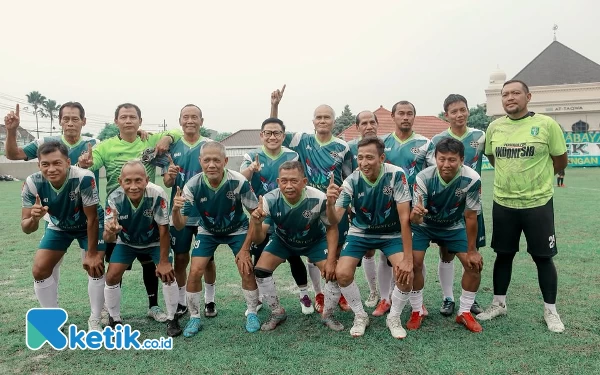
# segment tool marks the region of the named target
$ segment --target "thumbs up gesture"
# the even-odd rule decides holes
[[[172,177],[173,181],[178,175],[180,171],[179,167],[176,165],[175,164],[170,154],[168,154],[169,165],[167,173],[171,179]]]
[[[37,222],[39,222],[45,215],[48,211],[48,207],[46,206],[42,206],[40,197],[36,193],[36,200],[34,204],[31,208],[31,217]]]
[[[262,194],[258,199],[258,207],[252,212],[251,216],[253,221],[258,224],[262,223],[266,218],[266,214],[263,209],[264,206]]]
[[[178,185],[176,188],[176,193],[173,200],[173,205],[172,210],[175,211],[180,211],[183,207],[185,203],[185,199],[182,195],[182,193],[181,189]]]
[[[339,196],[341,192],[342,188],[335,184],[335,178],[333,170],[330,175],[330,179],[329,184],[327,188],[326,194],[327,198],[327,205],[329,205],[333,206],[339,197]]]
[[[249,167],[253,173],[260,172],[262,168],[261,169],[261,164],[259,160],[259,156],[260,155],[256,154],[255,159],[250,165]]]
[[[6,115],[4,119],[4,123],[6,127],[7,130],[16,130],[18,127],[20,123],[20,108],[19,104],[16,104],[16,108],[15,111],[11,111],[8,115]]]
[[[105,225],[105,231],[109,232],[112,235],[118,234],[122,229],[122,226],[120,226],[118,220],[119,213],[116,209],[114,210],[113,211],[113,215],[112,219],[108,221]]]
[[[77,165],[82,168],[90,168],[93,164],[93,158],[92,147],[91,143],[88,142],[87,146],[87,150],[80,155],[82,156],[79,157]]]
[[[284,90],[285,92],[286,85],[284,84],[281,90],[278,89],[272,92],[271,97],[271,104],[274,105],[278,105],[280,102],[283,96]]]

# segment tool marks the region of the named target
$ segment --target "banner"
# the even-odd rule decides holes
[[[564,135],[567,147],[567,151],[569,163],[569,167],[600,167],[600,132],[577,133],[569,132],[565,132]],[[489,170],[493,169],[486,156],[484,155],[482,159],[482,170]]]

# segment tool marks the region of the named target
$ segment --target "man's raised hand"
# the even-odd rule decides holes
[[[257,223],[261,223],[266,219],[266,215],[263,209],[263,198],[261,194],[258,199],[258,207],[252,212],[251,216],[254,222]]]
[[[119,225],[118,218],[119,214],[117,210],[113,210],[113,218],[106,223],[105,228],[109,233],[115,235],[119,233],[122,229],[122,226]]]
[[[16,109],[5,116],[4,120],[4,124],[5,124],[7,130],[13,130],[17,129],[20,123],[20,108],[19,104],[16,104]]]
[[[90,168],[93,164],[93,156],[92,147],[91,143],[88,142],[87,146],[87,150],[80,155],[82,156],[79,157],[77,165],[80,167],[85,168]]]
[[[172,209],[176,211],[179,211],[184,207],[186,199],[182,196],[181,188],[178,185],[176,188],[176,193],[173,199],[173,205]]]
[[[419,195],[418,198],[418,202],[413,209],[413,212],[417,215],[421,217],[422,217],[429,212],[428,211],[427,208],[426,210],[423,204],[423,199],[422,195]]]
[[[330,177],[330,181],[326,192],[327,200],[327,204],[330,205],[335,205],[335,203],[339,197],[339,196],[341,192],[341,187],[337,186],[335,183],[335,179],[333,171],[332,170]]]
[[[284,90],[285,92],[286,85],[284,84],[281,90],[278,89],[272,92],[271,97],[271,104],[274,105],[278,105],[280,102],[283,96]]]
[[[259,160],[259,157],[258,152],[255,157],[255,160],[251,163],[249,167],[253,173],[256,173],[261,171],[261,164]]]
[[[168,154],[169,165],[167,173],[174,181],[178,175],[180,171],[179,167],[176,165],[175,164],[170,154]]]
[[[46,206],[42,206],[40,197],[36,193],[36,199],[34,204],[31,208],[31,216],[34,220],[39,222],[45,215],[48,211],[48,207]]]

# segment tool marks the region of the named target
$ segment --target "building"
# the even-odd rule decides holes
[[[445,130],[449,127],[448,123],[435,116],[416,116],[413,126],[413,130],[417,133],[422,135],[430,139],[435,135]],[[382,106],[373,112],[377,117],[379,125],[378,128],[378,134],[382,135],[394,132],[396,130],[396,126],[391,116],[391,112]],[[357,128],[353,125],[343,131],[338,137],[348,142],[349,141],[360,138],[360,135]]]
[[[17,144],[20,148],[27,144],[36,139],[35,137],[26,130],[19,126],[17,130]],[[6,133],[6,129],[5,125],[0,125],[0,153],[4,153],[5,149]]]
[[[224,145],[226,149],[226,154],[229,159],[228,168],[239,170],[244,154],[262,146],[262,142],[260,138],[260,128],[258,129],[248,129],[240,130],[223,139],[220,143]]]
[[[569,166],[600,166],[600,65],[559,42],[555,40],[512,78],[526,83],[529,87],[532,97],[528,107],[531,111],[547,115],[555,119],[561,126],[565,134],[569,159]],[[501,90],[507,76],[503,71],[497,70],[490,75],[489,86],[485,91],[487,100],[487,114],[495,118],[505,115],[501,101]]]
[[[554,118],[563,128],[567,132],[577,132],[600,131],[600,65],[559,42],[555,40],[526,66],[512,78],[524,81],[529,86],[532,98],[528,108],[533,112],[545,114]],[[489,87],[485,90],[487,101],[487,115],[497,117],[505,115],[501,102],[501,89],[506,79],[506,75],[502,70],[497,70],[490,75]]]

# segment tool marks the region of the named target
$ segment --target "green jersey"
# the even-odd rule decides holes
[[[297,152],[300,160],[304,166],[309,185],[316,188],[321,191],[326,191],[329,184],[331,173],[334,173],[335,183],[341,185],[344,179],[352,173],[352,155],[350,154],[348,144],[339,138],[333,137],[327,142],[323,143],[319,142],[314,134],[298,133],[286,133],[283,145]]]
[[[240,167],[240,171],[247,169],[251,163],[255,161],[257,154],[261,165],[261,171],[253,173],[250,183],[253,190],[257,196],[263,196],[278,187],[277,181],[279,168],[284,162],[298,160],[298,154],[295,152],[283,146],[278,156],[273,157],[265,151],[264,146],[243,155],[245,156]]]
[[[312,246],[321,241],[325,237],[326,229],[330,224],[327,218],[326,209],[326,204],[327,198],[324,193],[312,187],[307,186],[302,193],[302,196],[298,202],[294,204],[290,204],[278,188],[270,192],[263,197],[263,209],[267,217],[264,223],[273,226],[275,235],[285,244],[292,249],[303,250]]]
[[[346,209],[351,205],[353,209],[351,224],[348,234],[360,237],[371,238],[400,238],[400,222],[397,208],[397,204],[411,201],[410,188],[404,170],[391,164],[383,163],[377,180],[373,183],[366,179],[361,171],[355,171],[345,180],[342,186],[342,191],[336,203],[336,207],[341,207]]]
[[[122,166],[128,161],[141,158],[142,152],[147,148],[154,148],[164,135],[171,135],[176,143],[181,137],[181,131],[177,130],[171,130],[151,135],[146,141],[142,141],[139,136],[132,142],[124,141],[120,136],[116,136],[103,141],[96,145],[93,150],[93,164],[89,169],[93,171],[99,170],[101,167],[105,167],[106,171],[107,184],[106,188],[107,196],[119,187],[118,179]],[[151,182],[155,182],[156,167],[148,163],[144,163],[145,168]]]
[[[428,211],[421,226],[450,230],[465,228],[464,211],[471,210],[479,212],[481,208],[481,183],[479,174],[469,166],[462,165],[457,174],[450,182],[446,183],[440,175],[437,166],[430,166],[418,174],[414,185],[413,206],[419,203],[419,197],[422,197],[423,205]]]
[[[32,160],[37,158],[37,149],[43,144],[50,141],[59,141],[67,147],[71,164],[71,165],[75,165],[82,154],[87,151],[88,144],[94,146],[100,142],[97,139],[84,136],[80,136],[80,138],[76,143],[72,145],[62,136],[54,136],[50,137],[46,137],[32,141],[23,148],[23,152],[25,153],[27,158],[24,160]],[[97,169],[94,173],[98,190],[100,189],[99,171]]]
[[[385,147],[384,151],[386,156],[386,162],[402,168],[405,172],[408,180],[409,186],[413,184],[418,173],[429,165],[435,165],[435,161],[433,158],[433,153],[434,147],[432,143],[428,138],[413,132],[409,138],[403,141],[398,138],[395,133],[391,133],[383,137]]]
[[[113,215],[118,214],[117,220],[122,228],[118,235],[117,244],[125,244],[132,247],[141,249],[153,246],[159,246],[160,242],[160,237],[159,226],[169,224],[169,216],[167,204],[167,196],[163,189],[159,186],[149,182],[145,189],[144,196],[136,208],[125,193],[122,187],[117,188],[109,195],[105,211],[105,224],[113,220]]]
[[[559,156],[566,153],[566,142],[560,125],[550,117],[530,112],[527,117],[517,120],[513,120],[506,116],[493,121],[487,128],[485,154],[495,156],[494,201],[505,207],[520,209],[538,207],[544,205],[552,198],[554,170],[552,156]]]
[[[65,182],[58,190],[42,176],[41,172],[34,173],[27,178],[23,185],[22,192],[22,207],[31,208],[35,203],[38,194],[42,205],[48,207],[48,213],[44,218],[48,223],[48,228],[60,231],[87,231],[87,218],[82,208],[99,204],[98,191],[93,173],[84,169],[73,166],[69,168]]]
[[[189,144],[183,137],[170,146],[169,152],[175,165],[179,167],[179,173],[176,178],[171,190],[170,205],[171,208],[178,187],[182,188],[191,177],[203,171],[199,162],[200,151],[203,145],[207,142],[211,142],[212,140],[201,136],[194,144]],[[197,226],[198,224],[200,213],[192,211],[188,218],[186,225],[193,226]],[[167,166],[161,170],[161,175],[166,174],[168,170],[168,166]]]
[[[434,136],[432,139],[433,148],[431,158],[435,160],[435,147],[439,141],[445,138],[453,138],[463,143],[465,149],[464,154],[464,165],[468,166],[476,171],[481,176],[482,163],[482,159],[485,146],[485,132],[478,129],[467,127],[465,132],[462,136],[458,136],[453,133],[450,128]]]
[[[256,209],[258,201],[246,178],[238,172],[225,169],[223,178],[218,187],[213,188],[203,172],[193,177],[185,184],[182,194],[186,201],[181,212],[183,216],[188,216],[194,208],[200,213],[198,233],[221,236],[226,235],[235,235],[247,233],[249,222],[243,208],[249,211]]]

